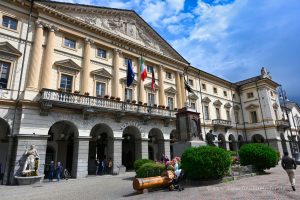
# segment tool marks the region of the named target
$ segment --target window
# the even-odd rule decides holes
[[[132,66],[132,59],[128,58],[124,58],[124,65],[127,66],[128,66],[128,59],[131,64]]]
[[[213,90],[213,91],[216,95],[218,93],[217,88],[214,87]]]
[[[10,29],[17,30],[17,28],[18,20],[15,19],[7,16],[3,16],[2,20],[2,24],[3,26],[8,28]]]
[[[65,38],[64,41],[64,46],[70,48],[75,49],[76,47],[76,40],[68,39],[70,38]]]
[[[148,93],[148,106],[154,106],[155,100],[155,95],[152,93]]]
[[[216,108],[216,115],[217,119],[221,119],[220,113],[220,109],[218,108]]]
[[[1,61],[0,62],[0,89],[7,89],[8,81],[9,77],[10,67],[11,64],[7,62]]]
[[[166,78],[171,79],[172,79],[172,73],[168,72],[166,72]]]
[[[226,110],[226,114],[228,122],[229,121],[231,121],[230,112],[229,110]]]
[[[107,58],[107,54],[106,50],[99,48],[97,50],[97,55],[98,57],[106,59]]]
[[[239,111],[235,111],[235,120],[238,125],[239,123]]]
[[[205,120],[209,120],[209,107],[208,106],[204,106],[204,116]]]
[[[258,122],[257,115],[256,111],[252,111],[251,113],[250,111],[251,117],[252,124],[253,123],[257,123]]]
[[[151,66],[147,66],[147,71],[148,73],[152,73],[153,71],[153,67]]]
[[[60,88],[65,92],[70,92],[72,91],[72,87],[73,77],[68,75],[62,74],[61,77],[60,84]]]
[[[206,84],[202,84],[202,89],[205,90],[206,90]]]
[[[189,85],[193,86],[193,80],[189,79]]]
[[[224,96],[227,97],[227,91],[223,91]]]
[[[104,96],[105,95],[105,91],[106,85],[105,83],[97,82],[96,85],[96,95],[99,96]]]
[[[191,108],[195,110],[196,108],[196,103],[194,102],[191,103]]]
[[[278,114],[277,109],[274,109],[275,117],[277,121],[278,119]]]
[[[249,92],[251,93],[247,93],[247,98],[253,98],[254,96],[253,92]]]
[[[168,106],[170,110],[173,110],[174,102],[173,103],[173,98],[172,97],[168,97]]]
[[[128,100],[132,101],[132,89],[128,88],[126,88],[125,91],[125,99]]]

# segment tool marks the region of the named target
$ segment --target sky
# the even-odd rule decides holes
[[[298,78],[300,70],[300,0],[126,0],[55,0],[57,1],[102,6],[117,8],[134,10],[148,23],[186,59],[193,66],[232,82],[235,82],[255,76],[259,75],[261,67],[266,67],[275,82],[281,84],[286,92],[288,99],[300,103],[300,78]]]

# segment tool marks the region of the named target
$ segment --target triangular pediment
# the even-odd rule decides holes
[[[0,53],[3,54],[7,54],[11,56],[18,57],[20,57],[22,54],[19,50],[14,47],[8,42],[0,42]]]
[[[84,24],[93,26],[104,30],[110,33],[139,44],[152,50],[174,59],[182,62],[188,64],[188,62],[167,42],[147,23],[133,10],[119,9],[79,4],[66,3],[56,2],[52,2],[37,2],[37,4],[41,4],[45,9],[45,6],[53,10],[53,9],[65,15],[82,21]]]
[[[222,104],[223,103],[219,100],[216,100],[216,102],[215,100],[213,104],[216,106],[221,106]]]
[[[255,104],[251,104],[247,106],[246,105],[246,109],[248,109],[249,110],[258,108],[259,106]]]
[[[144,87],[148,89],[152,90],[152,83],[150,82],[144,85]],[[159,87],[156,83],[155,85],[155,90],[158,90],[159,88]]]
[[[192,100],[197,100],[198,98],[199,97],[195,94],[193,93],[189,95],[188,98]]]
[[[223,106],[226,108],[231,108],[233,106],[229,103],[227,103]]]
[[[210,103],[211,101],[209,97],[204,97],[202,100],[202,102],[206,103]]]
[[[81,67],[72,60],[71,59],[68,59],[64,60],[55,62],[55,63],[56,66],[60,66],[66,68],[76,71],[80,71],[81,69]]]
[[[113,78],[112,77],[112,76],[108,71],[103,68],[102,69],[98,69],[98,70],[91,71],[91,74],[97,76],[109,79]]]
[[[165,93],[167,94],[171,94],[174,95],[178,92],[172,87],[168,87],[170,88],[165,89]]]

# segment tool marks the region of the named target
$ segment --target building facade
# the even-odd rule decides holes
[[[277,90],[278,84],[272,80],[267,70],[263,68],[259,76],[235,83],[227,81],[193,67],[138,15],[134,11],[66,3],[42,1],[34,1],[33,5],[24,0],[2,0],[0,4],[0,128],[1,172],[3,176],[2,184],[14,184],[13,176],[18,173],[23,162],[23,153],[31,144],[35,144],[40,154],[40,173],[46,173],[50,161],[61,162],[75,178],[83,177],[96,172],[95,159],[111,158],[113,162],[113,173],[117,174],[122,164],[128,169],[132,169],[134,160],[141,158],[159,160],[162,152],[169,157],[173,156],[172,145],[177,140],[176,123],[176,114],[179,109],[188,106],[200,113],[202,136],[208,144],[235,151],[245,142],[265,142],[280,152],[291,149],[288,134],[286,121],[279,103]],[[132,63],[135,79],[129,87],[125,84],[128,62]],[[145,81],[140,80],[140,58],[144,59],[148,74]],[[193,93],[186,92],[185,81],[191,86]],[[153,89],[152,80],[152,73],[154,73],[155,84]],[[298,135],[296,128],[294,134]]]

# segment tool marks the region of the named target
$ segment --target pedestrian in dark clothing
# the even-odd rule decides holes
[[[54,174],[55,168],[54,161],[51,161],[51,162],[49,166],[49,172],[48,177],[49,181],[53,181],[52,180],[54,176]]]
[[[98,158],[96,161],[96,175],[99,175],[100,167],[100,162]]]
[[[63,169],[63,168],[60,162],[58,162],[57,165],[56,169],[57,181],[60,181],[61,176]]]
[[[293,191],[297,190],[295,188],[295,170],[297,167],[297,165],[294,159],[288,156],[288,152],[284,152],[284,157],[283,155],[281,164],[284,170],[287,172],[289,179],[290,182],[293,190]]]

